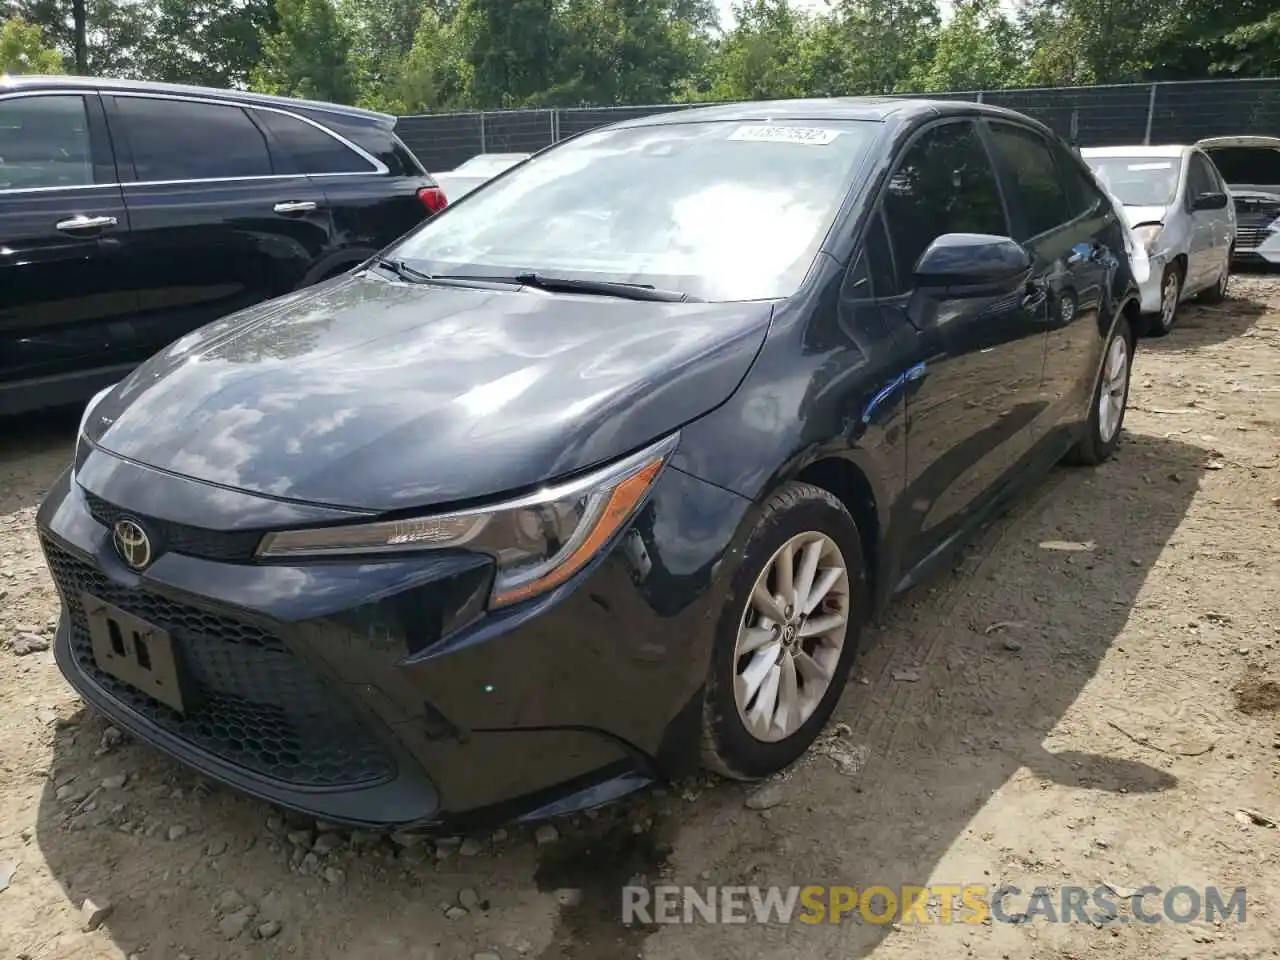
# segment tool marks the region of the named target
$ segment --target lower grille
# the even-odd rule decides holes
[[[302,661],[280,639],[256,626],[212,614],[153,593],[121,587],[89,565],[45,539],[42,547],[70,615],[71,652],[80,669],[119,703],[174,736],[249,772],[301,787],[330,788],[366,785],[389,779],[394,773],[393,761],[332,684]],[[80,597],[83,591],[170,632],[195,688],[196,704],[183,715],[99,669],[94,659],[88,628]]]

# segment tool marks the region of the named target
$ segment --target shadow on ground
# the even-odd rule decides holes
[[[1057,469],[979,536],[946,574],[901,599],[869,634],[831,733],[782,785],[783,801],[764,813],[744,808],[742,786],[705,782],[654,792],[560,827],[561,841],[539,847],[524,829],[481,839],[476,857],[427,841],[406,849],[383,839],[344,836],[334,852],[308,855],[314,824],[278,822],[264,805],[198,784],[192,776],[140,744],[104,745],[102,721],[81,713],[66,719],[57,736],[52,778],[42,798],[36,842],[72,902],[91,897],[115,904],[104,926],[122,953],[151,957],[294,956],[312,958],[467,958],[489,949],[501,956],[574,960],[863,957],[872,952],[890,928],[858,922],[813,926],[621,924],[621,884],[834,884],[902,886],[924,884],[978,813],[1018,771],[1080,790],[1136,793],[1169,790],[1176,782],[1163,770],[1113,756],[1054,750],[1052,733],[1120,634],[1161,551],[1177,529],[1196,491],[1206,451],[1177,441],[1129,434],[1116,459],[1096,471]],[[998,882],[999,864],[973,864],[977,874],[952,878],[957,882]],[[124,772],[126,787],[103,788],[103,779]],[[461,899],[468,912],[444,910]]]
[[[1243,298],[1229,289],[1228,296],[1222,303],[1213,305],[1192,301],[1180,305],[1174,329],[1165,337],[1145,337],[1138,351],[1149,349],[1161,352],[1220,343],[1237,338],[1247,332],[1266,311],[1265,304],[1256,300]],[[1238,286],[1241,278],[1235,277],[1232,282]],[[1260,271],[1255,276],[1265,276]]]

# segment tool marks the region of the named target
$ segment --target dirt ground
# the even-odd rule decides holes
[[[387,838],[330,833],[203,782],[90,715],[61,679],[46,646],[58,609],[32,526],[38,500],[70,456],[75,418],[0,425],[0,896],[0,958],[139,958],[154,960],[255,958],[681,960],[816,958],[1077,960],[1102,953],[1126,959],[1280,957],[1280,559],[1280,277],[1237,276],[1227,303],[1215,308],[1188,306],[1170,338],[1144,341],[1136,364],[1126,439],[1117,458],[1097,471],[1059,469],[968,549],[953,570],[903,598],[873,630],[830,732],[810,756],[764,793],[708,779],[673,785],[559,826],[555,841],[518,827],[489,836],[401,845]],[[1247,887],[1246,922],[1057,923],[1041,917],[973,924],[622,925],[619,887],[631,880],[695,885],[776,884],[922,885],[940,883],[1065,887]],[[86,898],[111,911],[90,931],[81,907]]]

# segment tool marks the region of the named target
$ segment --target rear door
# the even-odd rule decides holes
[[[10,94],[0,97],[0,414],[39,404],[79,400],[95,387],[92,370],[133,360],[129,319],[136,305],[128,286],[118,279],[129,241],[129,226],[98,96],[94,93],[58,91]],[[36,397],[29,384],[19,392],[5,390],[5,384],[38,379],[43,399]]]
[[[360,247],[370,252],[382,249],[427,219],[432,214],[431,197],[419,193],[436,184],[390,128],[377,118],[316,111],[309,116],[350,147],[337,151],[331,143],[307,149],[308,163],[306,169],[322,186],[333,213],[335,228],[345,244]],[[315,140],[314,134],[291,124],[299,143]],[[276,126],[272,130],[283,136]]]
[[[1186,189],[1183,204],[1191,223],[1191,233],[1188,257],[1189,261],[1188,291],[1194,292],[1212,284],[1217,280],[1223,265],[1232,233],[1229,208],[1196,211],[1193,207],[1197,198],[1206,194],[1223,192],[1216,173],[1206,157],[1199,151],[1191,151]]]
[[[987,121],[987,128],[1013,210],[1013,237],[1030,251],[1033,263],[1032,283],[1038,294],[1047,298],[1047,332],[1043,345],[1041,396],[1044,410],[1039,432],[1044,432],[1065,420],[1077,419],[1087,400],[1081,394],[1084,374],[1096,350],[1098,310],[1106,289],[1108,251],[1099,241],[1100,224],[1111,207],[1099,204],[1087,210],[1080,209],[1066,178],[1065,157],[1055,156],[1056,146],[1037,130],[1004,121]]]
[[[237,103],[147,94],[122,93],[104,98],[112,135],[121,156],[124,198],[133,232],[132,277],[153,346],[158,349],[189,330],[231,312],[296,289],[330,247],[332,227],[322,191],[306,176],[286,168],[269,148],[267,135]]]

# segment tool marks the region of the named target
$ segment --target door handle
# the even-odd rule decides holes
[[[314,211],[318,205],[312,201],[288,201],[276,203],[273,208],[275,213],[284,214],[302,213]]]
[[[99,230],[108,227],[114,227],[119,223],[115,216],[102,216],[88,217],[81,214],[71,218],[57,222],[55,226],[57,230],[64,232],[79,232]]]

